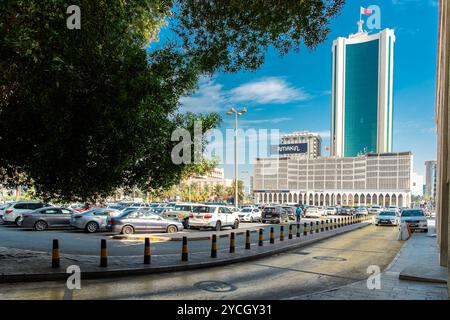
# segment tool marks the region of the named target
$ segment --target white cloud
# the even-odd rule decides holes
[[[248,102],[256,104],[265,104],[272,103],[285,104],[294,101],[298,101],[310,99],[312,97],[302,89],[294,87],[281,77],[270,77],[243,84],[236,88],[230,90],[230,100],[234,102]]]
[[[218,112],[222,109],[224,101],[222,90],[222,85],[214,82],[214,80],[209,78],[202,78],[199,83],[199,88],[197,92],[193,95],[188,97],[184,97],[180,99],[181,109],[182,112],[190,111],[195,113]]]
[[[312,95],[306,92],[301,88],[297,88],[288,83],[283,77],[271,77],[245,83],[237,87],[230,90],[224,90],[222,84],[216,82],[214,78],[205,78],[200,79],[199,88],[192,96],[180,98],[180,111],[184,112],[188,111],[196,113],[209,112],[220,112],[225,110],[236,103],[247,103],[252,105],[275,104],[284,104],[295,101],[301,101],[311,99]],[[263,121],[258,123],[270,122],[275,123],[290,120],[286,118],[280,118]],[[252,110],[264,110],[259,107]]]

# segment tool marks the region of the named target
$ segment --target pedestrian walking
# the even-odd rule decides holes
[[[297,206],[296,211],[296,223],[300,223],[301,218],[302,210],[300,206]]]

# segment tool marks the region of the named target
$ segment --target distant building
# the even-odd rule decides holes
[[[423,186],[424,188],[423,180],[423,176],[421,175],[416,174],[418,173],[413,172],[411,176],[411,191],[412,195],[417,196],[422,196],[424,192]]]
[[[281,136],[281,144],[277,146],[273,146],[276,148],[272,152],[272,154],[277,154],[280,156],[301,157],[316,158],[321,156],[321,148],[322,140],[321,136],[317,133],[306,131],[298,131],[292,133],[286,134]]]
[[[425,196],[428,196],[434,199],[436,197],[437,175],[437,161],[432,160],[434,161],[426,161],[425,164],[426,175],[425,186]]]
[[[411,202],[411,179],[412,157],[411,152],[402,152],[400,153],[368,154],[357,157],[320,157],[315,159],[290,157],[270,158],[257,158],[254,169],[253,190],[255,202],[260,203],[296,203],[312,205],[368,205],[377,204],[385,206],[392,205],[409,206]]]
[[[385,29],[378,33],[370,35],[362,30],[362,22],[360,22],[359,32],[346,38],[340,37],[333,41],[332,50],[332,74],[331,155],[341,157],[353,157],[366,153],[381,153],[392,152],[393,81],[394,65],[394,48],[395,38],[394,31],[390,29]]]
[[[234,184],[232,179],[225,179],[224,176],[224,169],[220,168],[214,168],[211,172],[203,176],[196,176],[189,179],[187,183],[190,184],[196,184],[203,188],[207,186],[211,188],[215,187],[217,185],[221,185],[225,188],[230,187]]]

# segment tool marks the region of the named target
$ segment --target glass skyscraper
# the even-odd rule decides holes
[[[333,60],[332,66],[333,70],[332,79],[331,152],[333,156],[344,157],[353,157],[368,153],[381,153],[392,152],[392,120],[393,59],[395,38],[394,31],[390,29],[385,29],[375,34],[369,34],[361,29],[358,33],[351,35],[347,38],[340,37],[333,42],[332,52]]]

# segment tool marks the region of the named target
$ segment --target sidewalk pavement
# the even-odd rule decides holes
[[[278,236],[274,244],[264,241],[264,246],[258,246],[256,242],[251,244],[251,249],[247,250],[242,247],[236,247],[236,253],[229,253],[229,248],[218,247],[218,258],[211,258],[208,252],[189,252],[189,261],[185,262],[181,261],[181,242],[179,254],[166,254],[151,257],[151,265],[143,265],[143,256],[112,256],[108,258],[108,267],[99,267],[100,256],[72,255],[64,254],[61,247],[60,268],[52,269],[51,264],[52,258],[50,252],[38,252],[0,247],[0,282],[44,281],[55,280],[64,280],[69,276],[66,272],[67,266],[76,265],[81,269],[81,277],[85,279],[102,278],[121,276],[137,275],[185,270],[219,266],[256,259],[298,248],[347,232],[368,226],[370,222],[359,223],[305,236],[303,234],[298,238],[288,239],[288,234],[286,233],[284,241],[280,241]]]
[[[295,297],[295,299],[306,300],[448,300],[449,298],[446,281],[447,279],[447,269],[439,266],[436,237],[432,235],[435,231],[434,222],[429,220],[429,234],[425,233],[413,233],[410,239],[407,240],[393,261],[381,274],[381,289],[371,290],[367,288],[367,280],[361,281],[348,285],[342,287],[316,293]],[[415,281],[409,279],[415,279]]]

